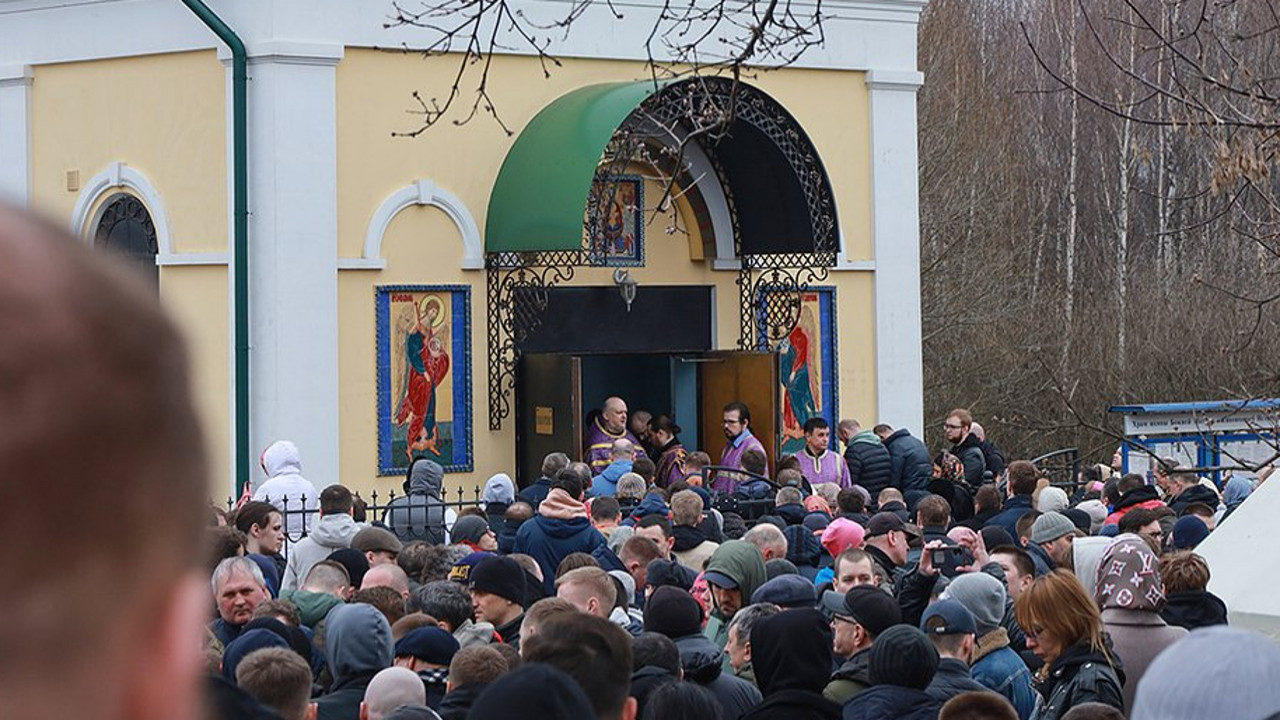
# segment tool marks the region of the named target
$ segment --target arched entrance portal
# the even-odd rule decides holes
[[[668,412],[683,407],[677,419],[714,458],[725,441],[719,427],[719,408],[749,391],[760,395],[756,435],[776,437],[777,360],[771,353],[799,321],[802,293],[825,278],[837,255],[839,228],[830,183],[817,151],[802,128],[782,105],[755,87],[723,78],[697,78],[667,83],[639,82],[586,86],[561,97],[542,110],[520,134],[507,156],[492,191],[486,222],[486,266],[488,274],[490,427],[495,430],[515,410],[519,469],[527,481],[544,447],[563,450],[579,447],[584,413],[602,399],[594,388],[627,385],[606,375],[655,377],[664,390],[633,393],[654,398],[650,410]],[[621,264],[596,241],[612,220],[596,197],[617,198],[622,177],[638,165],[665,179],[664,196],[678,198],[696,219],[711,268],[735,270],[736,299],[707,285],[646,285],[630,307],[617,287],[572,285],[577,269]],[[739,357],[715,349],[716,302],[737,304]],[[680,318],[679,331],[651,325],[653,318]],[[643,254],[629,264],[644,264]]]

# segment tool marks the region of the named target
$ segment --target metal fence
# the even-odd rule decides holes
[[[1031,461],[1039,471],[1042,476],[1049,478],[1052,485],[1064,489],[1070,497],[1078,489],[1080,473],[1080,452],[1077,446],[1054,451],[1035,458]]]

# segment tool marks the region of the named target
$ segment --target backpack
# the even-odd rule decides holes
[[[1004,452],[990,440],[985,440],[980,443],[980,447],[983,453],[987,470],[992,473],[993,479],[999,479],[1005,469],[1007,464]]]

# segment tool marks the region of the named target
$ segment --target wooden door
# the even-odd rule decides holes
[[[750,431],[760,440],[766,451],[771,473],[776,471],[777,440],[779,431],[778,388],[779,381],[777,356],[771,353],[751,352],[723,352],[709,354],[700,360],[700,435],[703,449],[710,455],[713,463],[718,462],[727,441],[723,428],[723,409],[726,404],[736,401],[747,404],[751,414]]]
[[[517,467],[515,480],[521,488],[538,480],[542,461],[548,453],[564,452],[572,459],[580,458],[582,445],[581,372],[580,360],[577,356],[553,354],[523,354],[520,360],[516,375],[515,402]]]

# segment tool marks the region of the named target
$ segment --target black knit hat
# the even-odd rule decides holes
[[[646,631],[656,632],[673,639],[696,634],[701,631],[702,611],[698,603],[688,592],[672,586],[661,586],[646,600],[644,615],[644,627]]]
[[[515,561],[506,557],[493,556],[484,558],[472,568],[468,588],[497,595],[522,606],[525,602],[525,577],[523,568]]]
[[[921,690],[929,686],[936,672],[939,662],[939,655],[929,638],[917,627],[901,624],[889,628],[876,639],[872,646],[869,663],[869,679],[873,685],[887,684]]]
[[[364,575],[369,569],[368,560],[362,551],[352,548],[341,548],[331,553],[326,559],[340,564],[347,570],[351,586],[358,589],[361,585]],[[306,579],[300,578],[300,582]]]

